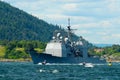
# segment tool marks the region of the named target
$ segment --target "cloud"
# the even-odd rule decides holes
[[[114,33],[116,34],[112,34],[111,36],[116,38],[120,38],[120,33],[118,34]]]
[[[120,12],[120,1],[118,0],[106,0],[108,4],[107,8],[111,11],[109,12]]]
[[[118,0],[113,0],[116,1],[114,4],[110,1],[108,0],[99,0],[99,2],[93,1],[91,2],[87,1],[89,2],[85,1],[84,1],[80,3],[74,3],[75,7],[74,6],[74,11],[73,12],[69,11],[64,11],[63,14],[71,16],[77,16],[75,15],[80,16],[89,16],[103,18],[108,18],[116,16],[118,16],[120,12],[119,8],[120,10],[119,6],[120,7],[118,3],[119,3],[120,3],[120,2],[118,2]],[[113,10],[115,11],[112,11]]]
[[[99,35],[105,36],[109,34],[106,32],[97,32],[98,36]]]
[[[77,4],[73,3],[66,3],[68,4],[64,4],[62,7],[63,10],[68,11],[76,11],[77,9]]]

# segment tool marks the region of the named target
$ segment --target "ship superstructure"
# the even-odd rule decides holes
[[[67,29],[68,27],[67,31],[68,33],[67,37],[63,36],[60,32],[61,31],[55,31],[54,33],[53,40],[50,41],[47,45],[45,51],[46,54],[51,54],[52,56],[61,57],[80,57],[87,58],[88,57],[87,50],[88,49],[87,45],[81,36],[77,42],[74,41],[74,43],[71,38],[72,30],[70,24],[70,19],[68,19],[68,25]]]

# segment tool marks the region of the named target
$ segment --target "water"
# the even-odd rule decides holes
[[[31,62],[0,62],[0,80],[120,80],[120,63],[113,63],[113,65],[112,66],[108,66],[107,64],[100,65],[99,64],[97,65],[93,65],[95,66],[91,68],[89,67],[85,67],[82,65],[72,65],[68,64],[60,65],[59,64],[53,65],[36,65]]]

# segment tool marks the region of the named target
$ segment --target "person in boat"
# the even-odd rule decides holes
[[[45,59],[42,63],[42,65],[45,65],[46,64],[46,60]]]
[[[87,63],[83,62],[83,66],[84,65]]]
[[[108,66],[112,66],[112,63],[111,60],[108,64]]]
[[[110,57],[108,57],[108,66],[112,66],[112,61]]]

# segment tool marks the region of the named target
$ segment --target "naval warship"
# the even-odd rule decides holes
[[[98,58],[100,57],[88,56],[88,46],[85,40],[81,37],[80,37],[78,41],[73,41],[71,36],[72,32],[72,30],[70,24],[70,19],[68,19],[67,34],[67,36],[63,36],[61,32],[62,31],[55,31],[51,41],[48,43],[47,44],[44,52],[39,54],[32,52],[30,54],[34,64],[43,63],[68,63],[72,64],[70,63],[76,64],[85,62],[86,63],[104,63],[107,61],[103,59]]]

